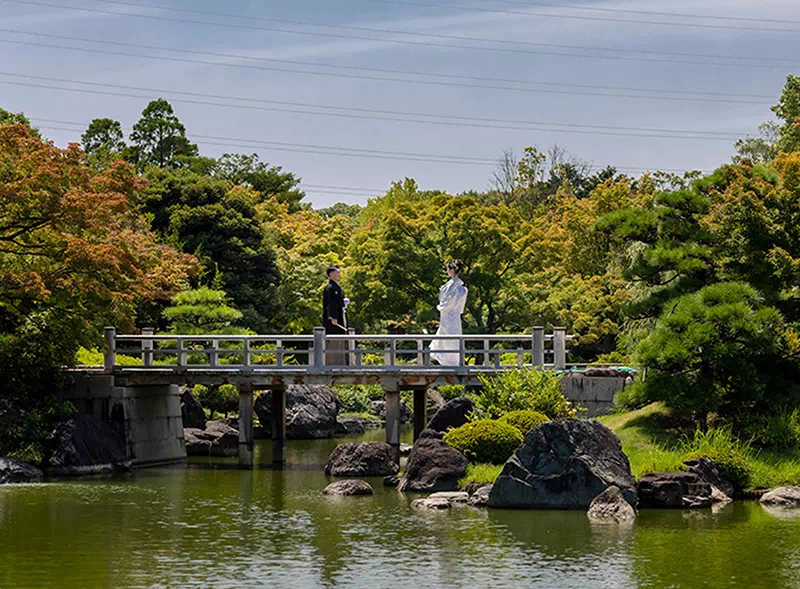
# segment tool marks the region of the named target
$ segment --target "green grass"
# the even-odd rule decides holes
[[[731,446],[734,442],[720,429],[695,436],[693,431],[677,425],[666,408],[661,404],[652,404],[639,410],[600,417],[600,421],[615,432],[621,440],[623,449],[629,459],[633,473],[638,478],[650,472],[660,472],[681,470],[684,457],[693,452],[701,453]],[[752,469],[749,488],[760,488],[800,484],[800,448],[779,452],[753,449],[746,443],[739,443],[739,448]]]
[[[467,465],[466,476],[459,480],[459,488],[463,488],[466,484],[492,484],[500,474],[504,465],[497,465],[481,463]]]
[[[382,423],[381,419],[377,416],[373,414],[365,412],[347,412],[345,413],[339,413],[337,418],[353,418],[360,419],[377,423]]]

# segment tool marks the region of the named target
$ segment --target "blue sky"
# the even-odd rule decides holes
[[[800,7],[796,0],[630,1],[550,3],[558,7],[532,5],[533,0],[297,0],[290,2],[155,0],[104,2],[97,0],[0,0],[0,41],[0,60],[0,83],[0,103],[0,107],[28,114],[57,145],[77,140],[92,117],[111,117],[130,127],[150,98],[168,98],[202,153],[251,152],[302,177],[310,201],[319,208],[340,201],[362,204],[399,178],[414,177],[422,187],[457,192],[488,187],[493,161],[506,149],[557,144],[598,166],[643,169],[710,169],[731,158],[735,136],[756,132],[759,123],[768,120],[787,73],[800,71]],[[661,100],[617,96],[642,92],[601,90],[596,87],[668,90],[645,95],[700,100]],[[617,12],[624,9],[726,17],[703,19]],[[702,133],[702,138],[664,138],[674,131]],[[422,78],[372,70],[430,73]],[[570,49],[563,46],[617,49],[623,52]],[[629,136],[634,128],[654,130],[641,137]],[[63,91],[55,87],[83,88],[95,93]],[[410,80],[444,81],[451,85],[416,83]],[[675,23],[671,25],[624,22],[636,20]],[[376,158],[342,156],[342,147],[351,155],[380,155]],[[317,76],[279,69],[326,72]],[[451,37],[489,39],[493,42],[465,41]],[[341,37],[374,37],[384,42]],[[402,83],[373,78],[403,78]],[[238,17],[191,12],[227,13]],[[468,43],[481,49],[457,48]]]

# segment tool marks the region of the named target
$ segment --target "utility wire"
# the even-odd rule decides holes
[[[723,140],[727,141],[747,135],[747,133],[685,130],[563,123],[458,116],[435,113],[424,113],[348,107],[225,96],[112,84],[100,83],[0,72],[2,76],[49,81],[98,87],[140,91],[155,94],[175,94],[206,98],[244,101],[262,104],[287,105],[307,108],[326,109],[345,112],[316,112],[307,110],[236,104],[230,104],[181,98],[172,98],[175,102],[240,109],[262,110],[326,116],[411,123],[464,126],[513,130],[525,130],[615,135],[639,137],[686,139]],[[65,91],[143,99],[148,100],[148,96],[135,96],[128,93],[121,93],[35,84],[4,80],[0,80],[4,84]]]
[[[681,90],[661,88],[641,88],[622,86],[610,86],[469,76],[437,73],[337,65],[249,56],[225,53],[219,53],[101,40],[0,28],[0,32],[23,35],[116,46],[210,56],[231,59],[272,62],[313,67],[320,67],[411,76],[425,76],[429,77],[557,87],[600,90],[615,92],[611,94],[607,92],[576,92],[572,90],[547,90],[486,85],[462,84],[425,80],[414,80],[367,76],[351,76],[339,73],[319,72],[280,68],[254,68],[294,73],[388,81],[404,83],[417,83],[450,86],[526,92],[537,92],[667,100],[761,104],[765,103],[748,100],[729,100],[723,98],[761,98],[773,101],[774,96],[770,95]],[[253,67],[217,62],[196,62],[210,65],[232,67]],[[648,96],[621,94],[616,92],[655,93],[657,96]],[[159,56],[138,56],[158,60]],[[664,94],[675,94],[684,96],[664,96]],[[1,43],[15,41],[0,39]],[[51,46],[60,50],[63,46]],[[84,48],[68,48],[79,51]]]

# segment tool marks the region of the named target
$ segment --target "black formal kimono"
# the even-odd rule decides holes
[[[326,285],[323,294],[323,324],[327,334],[338,335],[346,333],[344,317],[344,293],[339,284],[332,280]],[[337,320],[338,326],[332,323],[331,319]]]

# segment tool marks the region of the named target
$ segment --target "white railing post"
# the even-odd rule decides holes
[[[424,365],[425,361],[424,360],[424,340],[421,338],[416,340],[417,354],[417,365]]]
[[[553,337],[554,367],[558,370],[562,370],[566,368],[566,327],[553,327]]]
[[[484,349],[483,356],[483,365],[491,365],[491,355],[490,351],[491,347],[491,342],[486,338],[483,342]]]
[[[104,330],[105,350],[104,355],[104,371],[107,375],[113,373],[115,364],[116,344],[116,329],[113,327],[105,327]]]
[[[251,364],[250,351],[250,337],[245,336],[243,340],[243,365],[248,368]]]
[[[184,341],[181,337],[177,337],[177,352],[178,366],[186,366],[187,362],[187,355],[184,346]]]
[[[142,360],[144,366],[153,366],[153,340],[149,340],[143,339],[141,343],[142,347]],[[150,336],[154,335],[154,328],[142,328],[142,336]]]
[[[540,326],[536,326],[532,328],[532,364],[536,367],[542,367],[544,364],[544,327]]]
[[[210,353],[210,359],[209,359],[211,367],[218,367],[219,363],[219,341],[215,339],[211,342],[212,344],[212,349]]]
[[[325,367],[325,352],[326,338],[325,329],[322,327],[315,327],[314,330],[313,364],[314,369],[321,370]]]
[[[396,347],[397,341],[391,337],[389,347],[389,366],[396,366]]]
[[[283,352],[281,351],[283,348],[282,340],[278,339],[276,342],[276,367],[283,367]]]
[[[353,328],[348,328],[348,335],[352,337],[353,339],[348,340],[347,344],[348,354],[348,365],[353,366],[356,364],[355,352],[356,346],[356,340],[354,339],[357,331]]]

